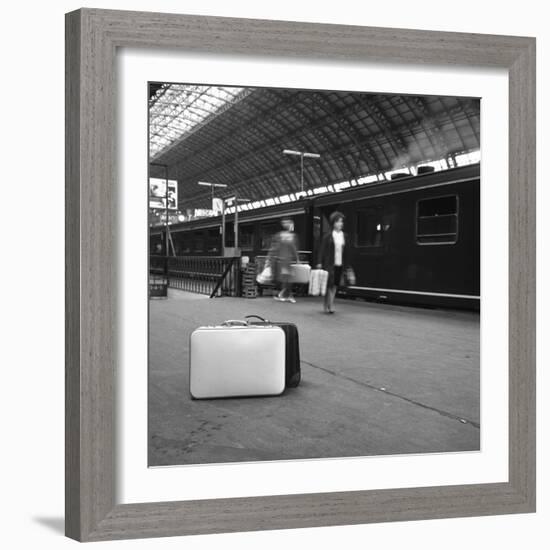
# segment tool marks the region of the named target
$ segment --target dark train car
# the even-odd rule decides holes
[[[341,291],[345,295],[398,303],[479,309],[480,279],[480,211],[479,164],[398,179],[393,181],[353,187],[349,190],[315,196],[303,200],[239,213],[239,243],[242,255],[253,259],[267,255],[274,234],[280,230],[280,220],[286,216],[293,218],[303,260],[315,265],[321,237],[329,229],[328,216],[337,209],[346,215],[345,230],[349,236],[350,256],[356,275],[356,284]],[[170,232],[177,256],[222,256],[221,216],[170,225]],[[151,252],[155,253],[162,242],[163,228],[152,228],[150,235]],[[226,217],[226,247],[234,247],[233,214]]]
[[[281,229],[280,221],[284,217],[290,217],[294,221],[295,231],[298,235],[299,247],[305,258],[310,259],[312,238],[311,231],[311,200],[306,200],[299,201],[252,210],[239,212],[238,234],[239,247],[243,256],[247,256],[252,260],[257,256],[266,255],[269,250],[273,236]],[[217,216],[170,225],[170,232],[175,251],[177,256],[222,256],[222,216]],[[160,227],[150,229],[150,249],[154,253],[163,241],[164,228]],[[225,247],[234,247],[234,214],[226,215],[226,226]]]
[[[286,217],[293,219],[295,232],[298,238],[299,249],[306,255],[311,253],[311,201],[307,200],[293,202],[239,213],[239,245],[242,255],[254,260],[258,256],[266,256],[271,246],[273,236],[281,230],[281,218]],[[227,217],[226,226],[226,246],[234,247],[233,215]]]
[[[361,296],[382,301],[479,309],[480,279],[480,200],[479,164],[400,179],[388,183],[357,187],[349,191],[321,197],[315,200],[314,222],[318,227],[317,233],[321,234],[328,230],[328,216],[336,209],[345,215],[345,231],[349,234],[350,258],[356,274],[356,284],[343,292],[350,296]],[[317,253],[319,240],[315,238],[314,247]]]

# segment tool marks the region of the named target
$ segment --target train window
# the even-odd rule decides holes
[[[268,250],[270,249],[273,236],[280,230],[280,224],[275,222],[276,223],[267,223],[261,225],[261,250]]]
[[[179,255],[185,255],[191,253],[191,238],[190,233],[183,232],[175,234],[175,241],[177,245]]]
[[[234,233],[233,226],[231,226],[225,236],[225,246],[230,248],[234,247]]]
[[[239,226],[239,243],[240,247],[244,250],[252,250],[254,247],[254,225],[246,225],[244,226]]]
[[[204,236],[202,232],[200,232],[195,235],[194,242],[194,251],[197,252],[204,252],[205,244],[205,240]]]
[[[219,252],[220,244],[221,243],[220,230],[219,228],[208,229],[207,238],[207,251],[211,253],[215,253]]]
[[[150,249],[150,253],[153,255],[162,255],[163,253],[163,245],[162,240],[158,237],[154,236],[151,240]]]
[[[449,196],[445,196],[419,200],[417,204],[417,217],[416,236],[418,244],[452,244],[456,243],[458,235],[458,198],[455,194]]]
[[[379,207],[371,207],[356,211],[355,238],[355,245],[358,247],[377,247],[382,245],[383,231],[382,209]]]

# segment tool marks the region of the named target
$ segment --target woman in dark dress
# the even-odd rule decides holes
[[[345,278],[353,278],[353,272],[349,264],[348,243],[348,236],[343,232],[344,222],[344,215],[340,212],[336,211],[331,214],[329,219],[331,230],[323,236],[320,249],[317,268],[322,269],[328,272],[328,280],[324,303],[324,309],[326,313],[334,313],[334,301],[338,286],[345,284]]]

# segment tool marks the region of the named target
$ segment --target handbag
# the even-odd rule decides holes
[[[355,285],[356,281],[356,278],[354,270],[350,267],[345,270],[343,275],[344,281],[345,286],[351,286]]]

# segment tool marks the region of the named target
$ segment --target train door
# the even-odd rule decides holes
[[[356,287],[373,287],[378,288],[383,284],[384,264],[391,225],[382,202],[375,202],[370,201],[350,207],[347,214],[346,227],[350,241],[350,261],[356,273]]]

